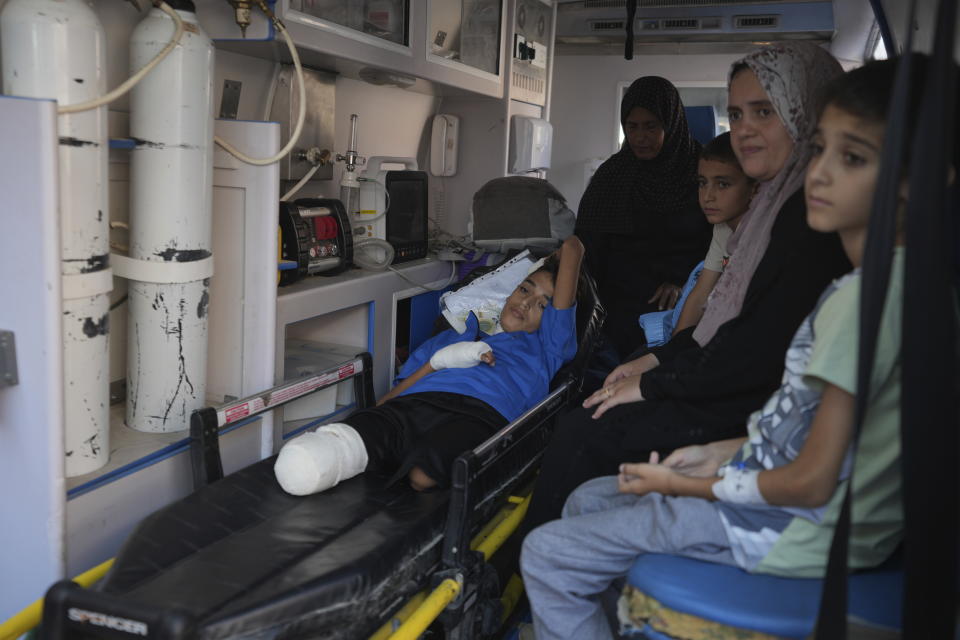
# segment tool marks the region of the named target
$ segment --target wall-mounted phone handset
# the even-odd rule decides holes
[[[431,174],[435,176],[452,176],[456,174],[457,170],[458,138],[459,130],[459,117],[448,114],[438,114],[433,117],[431,142],[430,163]]]

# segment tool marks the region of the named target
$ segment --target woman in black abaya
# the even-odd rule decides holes
[[[599,167],[581,199],[575,232],[585,244],[587,266],[598,283],[600,298],[607,311],[605,332],[621,359],[645,343],[636,318],[642,313],[673,307],[689,272],[706,254],[712,231],[698,205],[697,166],[700,145],[690,136],[682,103],[675,87],[663,77],[647,76],[635,81],[626,92],[621,103],[621,123],[625,136],[622,148]]]

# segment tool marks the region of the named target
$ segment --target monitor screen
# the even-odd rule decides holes
[[[387,240],[396,247],[418,243],[426,245],[427,225],[427,177],[425,172],[417,171],[395,171],[387,174],[386,185],[389,195],[389,206],[387,212]]]

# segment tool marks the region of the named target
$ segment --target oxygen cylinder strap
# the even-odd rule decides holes
[[[111,263],[117,276],[135,281],[161,284],[182,283],[191,282],[211,277],[214,271],[213,266],[213,255],[199,260],[186,262],[166,261],[152,261],[142,260],[116,254],[111,254]]]
[[[93,272],[78,274],[63,274],[62,279],[62,299],[67,300],[86,298],[104,294],[110,292],[113,288],[112,270],[108,268]]]

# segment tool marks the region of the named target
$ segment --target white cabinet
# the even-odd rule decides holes
[[[504,62],[508,48],[504,37],[507,13],[504,0],[277,0],[275,9],[286,25],[304,64],[381,84],[409,85],[422,92],[441,94],[466,92],[499,98],[503,96]],[[256,37],[240,38],[240,29],[232,24],[222,7],[222,0],[197,0],[198,12],[204,27],[216,41],[218,48],[248,55],[290,62],[281,38],[257,14],[247,32]],[[211,24],[204,23],[205,16]]]
[[[480,100],[474,95],[445,96],[441,111],[460,117],[460,148],[458,172],[455,176],[431,180],[431,210],[435,218],[445,219],[444,229],[455,235],[466,234],[473,194],[490,179],[509,175],[508,161],[510,118],[517,115],[549,120],[549,104],[556,8],[553,3],[536,0],[508,0],[505,4],[505,33],[510,34],[501,65],[506,81],[503,95]]]
[[[426,0],[424,55],[420,60],[419,70],[423,76],[441,83],[494,97],[503,96],[504,40],[506,17],[502,0]]]
[[[276,349],[276,377],[278,382],[284,377],[284,351],[288,338],[350,345],[369,352],[373,355],[375,392],[378,398],[389,389],[393,366],[396,323],[396,302],[423,292],[423,288],[412,283],[418,283],[432,288],[445,285],[450,274],[450,263],[429,258],[395,265],[393,269],[379,272],[357,269],[352,269],[335,276],[312,276],[280,289],[278,295]]]
[[[289,0],[288,9],[323,20],[365,35],[404,46],[408,45],[409,4],[407,0]]]

